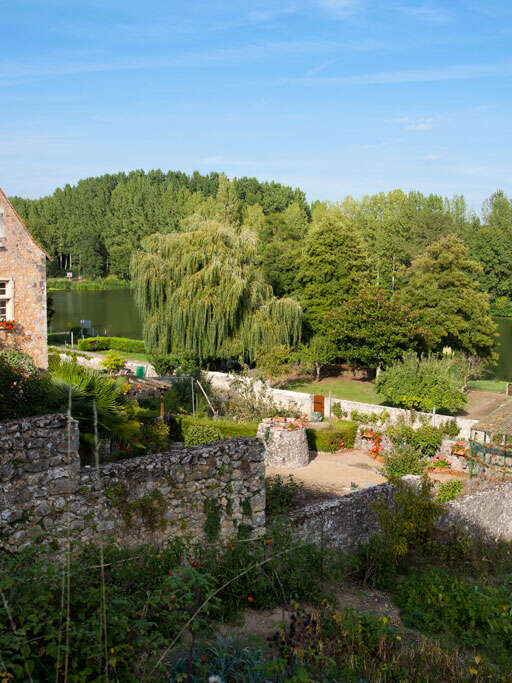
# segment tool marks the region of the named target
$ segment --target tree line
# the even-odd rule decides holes
[[[160,353],[187,353],[201,359],[265,356],[272,345],[296,349],[302,346],[312,363],[333,356],[351,363],[378,368],[390,364],[407,349],[436,353],[448,348],[481,358],[493,359],[496,331],[490,313],[490,303],[512,300],[512,201],[500,190],[485,202],[481,218],[468,210],[463,196],[451,198],[397,190],[356,199],[308,204],[301,190],[248,178],[230,180],[223,174],[137,172],[87,179],[39,200],[12,200],[36,238],[56,255],[53,270],[74,264],[87,276],[115,275],[133,278],[137,300],[143,314],[145,337],[151,350]]]

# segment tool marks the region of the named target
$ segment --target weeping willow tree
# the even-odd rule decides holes
[[[259,348],[278,344],[295,345],[300,339],[302,312],[299,304],[295,300],[275,298],[271,287],[264,282],[260,269],[256,265],[256,236],[248,230],[226,227],[214,221],[207,221],[198,229],[190,232],[152,235],[143,241],[141,250],[133,255],[131,267],[136,301],[142,316],[145,342],[150,352],[159,354],[186,353],[201,359],[239,356],[253,360]]]

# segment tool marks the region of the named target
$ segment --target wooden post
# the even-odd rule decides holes
[[[74,348],[74,334],[72,330],[71,333],[71,348]]]
[[[161,398],[160,403],[160,419],[163,423],[164,419],[165,403],[164,398],[165,394],[164,390],[161,390],[160,393]]]

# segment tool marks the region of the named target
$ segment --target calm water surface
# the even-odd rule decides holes
[[[142,338],[142,324],[134,300],[132,291],[128,289],[116,289],[118,290],[95,291],[52,291],[55,313],[51,323],[51,332],[62,332],[74,326],[79,326],[81,320],[90,320],[95,333],[99,335],[119,336],[131,338]]]
[[[64,331],[73,326],[80,326],[80,320],[91,320],[92,326],[96,334],[127,337],[132,338],[142,338],[142,330],[141,321],[134,302],[132,290],[127,289],[104,291],[52,291],[54,302],[55,313],[51,327],[51,331]],[[499,362],[493,372],[494,378],[506,380],[512,380],[512,319],[498,319],[499,340]]]

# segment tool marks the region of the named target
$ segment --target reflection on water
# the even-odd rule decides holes
[[[90,320],[95,333],[101,335],[118,336],[132,338],[142,338],[142,332],[141,321],[134,300],[132,291],[128,289],[116,289],[118,290],[95,291],[52,291],[55,313],[51,323],[51,331],[60,332],[79,325],[81,320]]]
[[[491,373],[498,379],[512,381],[512,319],[497,318],[496,321],[498,325],[498,330],[499,334],[498,341],[498,351],[499,357],[498,364]]]
[[[128,289],[121,290],[97,291],[78,291],[52,292],[54,303],[55,313],[51,326],[52,331],[64,331],[73,326],[80,326],[80,320],[90,320],[94,329],[97,334],[135,338],[142,338],[142,330],[141,321],[134,300],[132,291]],[[512,319],[502,319],[497,319],[499,334],[499,345],[498,349],[499,357],[498,365],[493,369],[491,375],[498,379],[512,380]]]

